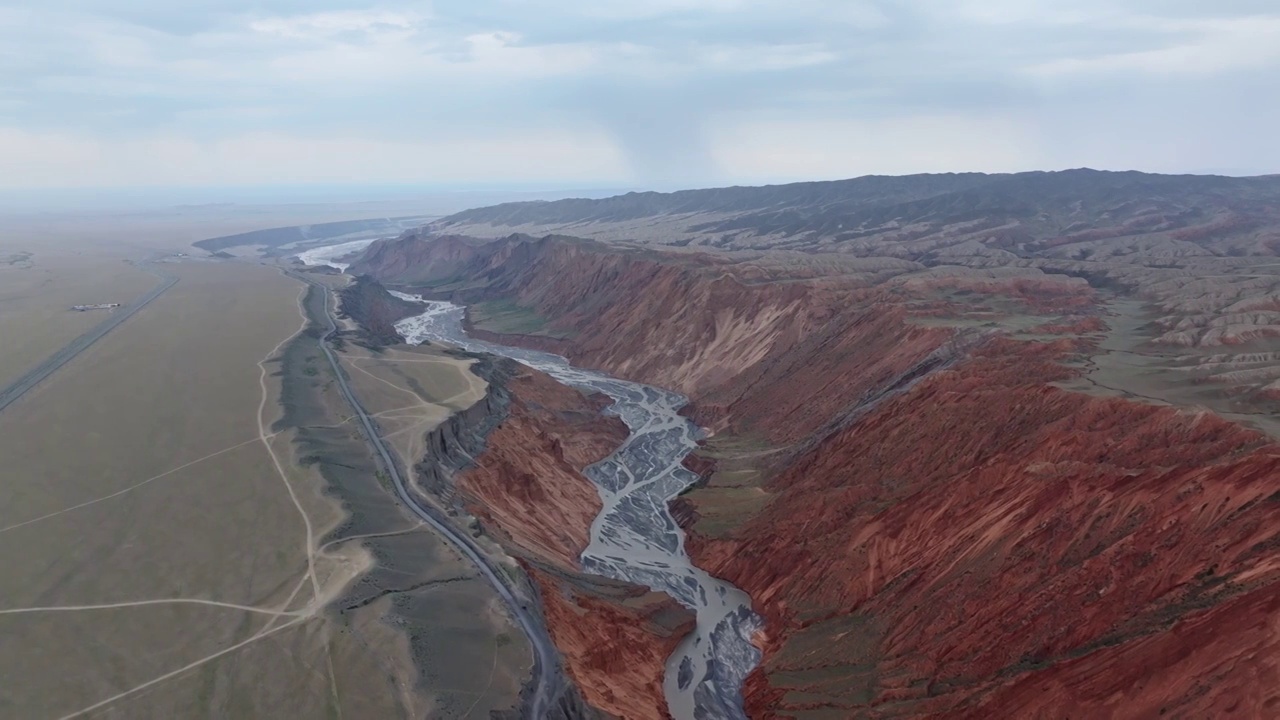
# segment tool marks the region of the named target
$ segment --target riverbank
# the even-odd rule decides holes
[[[396,328],[409,343],[447,342],[474,352],[485,352],[512,358],[573,387],[606,395],[615,403],[609,411],[623,419],[631,434],[614,453],[583,470],[597,487],[603,507],[593,522],[589,544],[580,557],[584,570],[601,576],[643,585],[665,592],[696,613],[695,632],[679,646],[678,656],[669,660],[664,689],[669,710],[677,718],[693,717],[696,712],[708,712],[717,717],[745,717],[737,690],[760,657],[750,639],[759,626],[745,594],[694,567],[683,550],[683,535],[668,508],[668,502],[698,479],[681,464],[696,445],[699,430],[679,413],[685,400],[673,393],[574,368],[556,356],[478,341],[466,336],[462,329],[463,308],[445,303],[427,303],[424,314],[398,322]]]

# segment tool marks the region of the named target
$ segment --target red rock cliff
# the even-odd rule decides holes
[[[1046,385],[1064,373],[1054,362],[1058,346],[996,342],[960,369],[940,373],[829,438],[770,482],[771,503],[727,538],[700,544],[697,560],[747,589],[770,622],[766,665],[752,682],[749,703],[756,718],[818,709],[863,709],[882,717],[965,713],[977,716],[1100,717],[1114,711],[1156,706],[1184,717],[1213,717],[1259,675],[1274,674],[1279,638],[1259,611],[1277,601],[1280,449],[1215,416],[1070,393]],[[1201,644],[1215,616],[1223,624],[1242,644]],[[826,636],[841,639],[827,648],[814,643]]]
[[[460,300],[500,296],[532,309],[570,337],[554,347],[578,364],[674,389],[694,399],[696,420],[714,430],[759,433],[781,442],[796,441],[820,427],[841,409],[907,371],[953,336],[947,329],[908,324],[903,302],[876,303],[899,292],[821,279],[804,282],[758,283],[748,280],[752,271],[703,254],[672,257],[611,250],[597,244],[553,238],[538,240],[514,238],[469,273],[487,280],[483,290],[459,290],[452,296]],[[538,337],[527,344],[542,347],[547,343]]]
[[[487,437],[486,449],[458,479],[458,488],[468,500],[468,508],[517,555],[539,588],[550,634],[565,659],[567,671],[590,705],[620,718],[667,718],[662,687],[666,659],[693,626],[693,615],[667,596],[633,585],[581,574],[578,558],[589,542],[590,525],[602,506],[596,489],[579,471],[606,456],[628,436],[622,421],[600,414],[606,400],[587,397],[541,373],[524,368],[506,383],[511,396],[508,418]]]
[[[1276,708],[1280,630],[1273,619],[1280,599],[1280,450],[1260,435],[1213,415],[1065,391],[1054,384],[1071,376],[1090,342],[1070,335],[1098,331],[1089,288],[1063,280],[960,282],[944,278],[867,287],[850,280],[755,283],[726,261],[689,255],[673,259],[549,239],[512,241],[467,271],[486,280],[483,296],[513,298],[566,333],[566,352],[577,362],[679,390],[693,397],[697,419],[717,431],[717,444],[746,443],[754,451],[735,454],[739,475],[720,474],[680,503],[696,562],[745,589],[767,621],[764,665],[747,681],[747,704],[752,717],[996,717],[1271,716]],[[1024,308],[1038,331],[1065,334],[1055,341],[1018,340],[959,327],[981,325],[956,316],[957,290]]]
[[[602,507],[597,490],[579,471],[604,457],[624,441],[629,431],[619,419],[601,416],[599,405],[541,373],[520,366],[519,374],[506,383],[512,398],[507,419],[489,435],[485,451],[458,480],[458,486],[470,499],[469,510],[505,535],[517,547],[565,569],[578,568],[578,556],[588,544],[590,525]]]

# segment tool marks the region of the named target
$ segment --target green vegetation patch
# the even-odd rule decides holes
[[[763,510],[772,497],[763,487],[767,477],[763,463],[772,453],[773,448],[762,440],[748,435],[725,435],[714,436],[696,452],[700,455],[716,461],[716,469],[706,485],[688,490],[683,497],[693,504],[700,516],[693,529],[695,533],[711,538],[723,538],[732,535],[737,529]]]
[[[699,454],[722,461],[746,461],[749,465],[751,457],[763,455],[775,449],[768,441],[751,433],[726,434],[717,434],[710,438],[698,450]]]
[[[810,625],[789,639],[764,668],[773,686],[787,691],[784,701],[787,705],[812,708],[796,716],[810,718],[828,717],[825,713],[837,708],[848,709],[866,705],[872,701],[879,681],[876,663],[881,632],[873,618],[859,615],[836,616]]]
[[[521,306],[511,300],[503,299],[477,303],[469,306],[469,319],[474,326],[480,329],[501,334],[541,335],[546,337],[565,338],[569,334],[550,330],[546,319],[530,308]]]
[[[467,274],[462,272],[442,277],[430,275],[415,277],[411,276],[396,278],[397,283],[410,285],[439,292],[455,292],[467,290],[479,290],[487,288],[492,284],[491,280],[474,278]]]
[[[716,538],[727,537],[757,514],[768,504],[770,497],[764,490],[758,487],[719,488],[708,487],[691,492],[687,497],[694,505],[700,517],[694,527],[694,532],[705,537]]]

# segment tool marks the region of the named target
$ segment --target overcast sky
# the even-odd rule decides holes
[[[364,3],[347,0],[0,0],[0,188],[405,183],[478,186],[691,186],[934,171],[1051,169],[1084,166],[1169,172],[1280,173],[1280,9],[1274,0],[496,0]]]

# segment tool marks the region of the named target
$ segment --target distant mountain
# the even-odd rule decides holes
[[[976,173],[892,177],[872,176],[840,181],[682,191],[673,193],[630,193],[610,198],[512,203],[465,211],[432,223],[431,231],[493,238],[519,231],[534,234],[561,233],[606,240],[670,246],[702,246],[726,249],[780,249],[835,252],[924,260],[957,252],[947,249],[962,246],[964,254],[996,253],[1010,257],[1057,257],[1081,259],[1095,253],[1130,252],[1139,237],[1144,253],[1171,254],[1272,255],[1280,238],[1266,231],[1280,226],[1280,177],[1175,176],[1079,169],[1065,171],[991,175]]]

